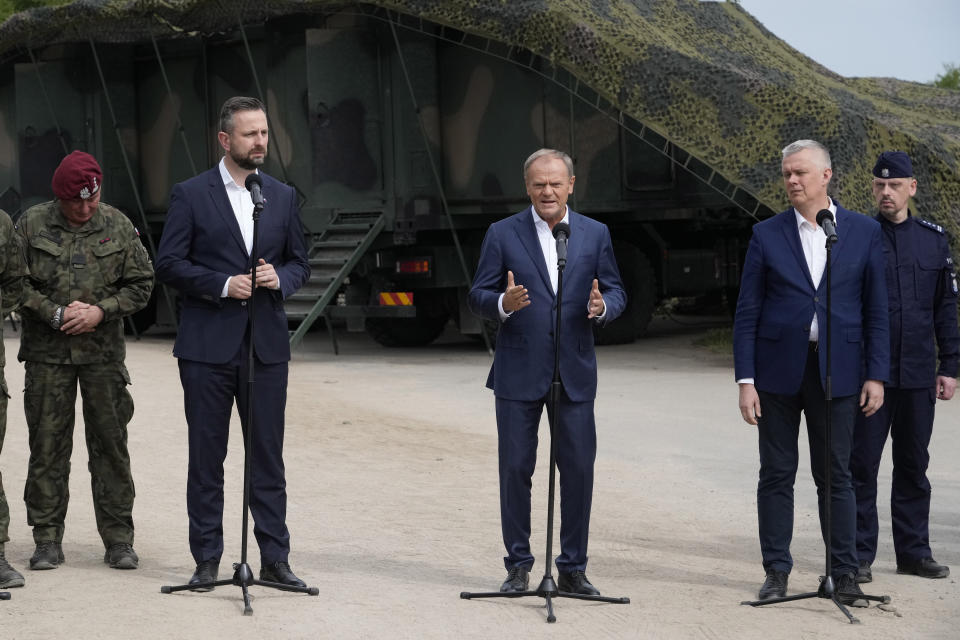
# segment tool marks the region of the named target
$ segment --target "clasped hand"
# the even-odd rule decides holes
[[[78,335],[86,333],[93,332],[103,319],[104,313],[100,307],[79,301],[73,301],[63,309],[63,315],[61,321],[60,330],[69,335]]]
[[[249,298],[252,294],[251,277],[249,273],[233,275],[230,279],[228,287],[228,296],[232,298],[244,300]],[[279,279],[273,265],[267,263],[261,258],[256,269],[256,286],[274,289],[279,288]]]

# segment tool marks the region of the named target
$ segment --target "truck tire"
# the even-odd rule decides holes
[[[615,248],[616,259],[627,296],[627,305],[619,317],[602,327],[594,326],[595,343],[602,345],[631,343],[638,337],[644,334],[650,321],[656,301],[656,283],[653,269],[647,257],[634,245],[618,244]]]
[[[430,316],[411,318],[367,318],[365,324],[367,333],[371,335],[376,342],[387,347],[409,347],[424,346],[431,343],[442,334],[448,320],[448,316]]]

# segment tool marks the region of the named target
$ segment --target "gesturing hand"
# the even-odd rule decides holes
[[[594,318],[603,314],[605,307],[602,295],[599,290],[598,280],[594,278],[592,285],[588,306],[588,318]]]
[[[527,289],[522,285],[515,285],[512,271],[507,271],[507,286],[503,296],[502,302],[503,310],[508,313],[527,307],[530,303]]]

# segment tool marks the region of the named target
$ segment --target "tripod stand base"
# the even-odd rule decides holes
[[[186,584],[174,586],[162,586],[160,592],[166,594],[188,590],[211,590],[215,587],[220,586],[233,585],[241,587],[244,604],[243,615],[252,615],[253,611],[250,603],[249,586],[261,586],[289,592],[303,593],[313,596],[319,596],[319,589],[315,587],[298,587],[285,584],[254,579],[250,566],[246,563],[234,563],[235,572],[232,578],[202,583]]]
[[[544,597],[547,610],[546,622],[551,623],[556,621],[553,609],[552,598],[565,598],[619,604],[629,604],[631,600],[627,597],[618,598],[579,594],[559,591],[553,577],[546,573],[537,589],[519,592],[460,592],[460,599],[501,598]]]
[[[10,600],[11,598],[11,594],[7,592],[0,592],[0,600]]]
[[[860,624],[859,619],[852,615],[844,604],[839,601],[839,594],[832,590],[832,581],[829,594],[824,590],[787,596],[770,598],[765,600],[743,601],[739,604],[757,607],[799,600],[816,598],[829,600],[833,602],[843,614],[847,617],[851,624]],[[860,599],[870,601],[875,601],[887,604],[891,603],[891,598],[886,595],[879,596],[863,594],[856,594],[856,599]]]

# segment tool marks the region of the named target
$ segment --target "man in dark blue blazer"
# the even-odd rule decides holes
[[[758,427],[760,470],[757,494],[760,543],[766,578],[758,596],[761,600],[785,595],[793,560],[789,551],[793,527],[793,487],[798,464],[798,434],[801,411],[806,417],[812,472],[818,490],[822,532],[826,541],[823,498],[825,487],[825,382],[827,361],[826,338],[826,234],[817,221],[817,213],[827,208],[835,218],[838,240],[833,244],[831,266],[832,309],[830,328],[832,397],[831,480],[832,527],[831,564],[835,589],[845,605],[868,606],[855,580],[858,565],[856,551],[856,507],[849,468],[854,420],[858,405],[866,416],[875,413],[883,403],[883,383],[889,376],[889,336],[885,277],[880,227],[875,220],[842,208],[827,196],[827,186],[832,175],[828,150],[817,142],[802,139],[783,149],[782,176],[792,208],[754,226],[744,265],[734,327],[735,376],[740,387],[739,407],[744,421]]]
[[[249,316],[248,302],[254,294],[255,400],[253,418],[250,508],[261,553],[260,580],[305,587],[290,569],[284,464],[282,456],[288,365],[290,353],[283,301],[306,281],[310,272],[294,190],[258,170],[266,158],[268,141],[267,120],[263,103],[253,98],[235,97],[226,101],[221,111],[218,138],[225,154],[218,166],[174,187],[156,261],[157,279],[180,290],[182,306],[174,352],[179,364],[189,436],[189,461],[187,495],[190,547],[197,565],[191,585],[216,581],[223,544],[223,467],[234,400],[245,431],[248,401]],[[253,233],[253,202],[244,185],[247,176],[257,171],[262,179],[265,208],[258,227],[256,282],[250,280]]]
[[[548,394],[553,379],[558,270],[553,228],[560,222],[569,223],[570,231],[563,280],[559,365],[562,390],[553,431],[560,482],[561,507],[560,554],[556,559],[559,591],[592,595],[600,594],[585,576],[596,442],[594,410],[597,380],[592,324],[613,321],[622,311],[626,301],[607,226],[569,210],[566,203],[575,181],[572,160],[563,152],[542,148],[527,159],[522,172],[532,207],[492,225],[487,232],[468,303],[473,313],[499,323],[495,358],[486,385],[495,392],[498,435],[501,517],[508,575],[501,592],[526,591],[534,559],[529,546],[531,481],[535,465],[539,422]]]

